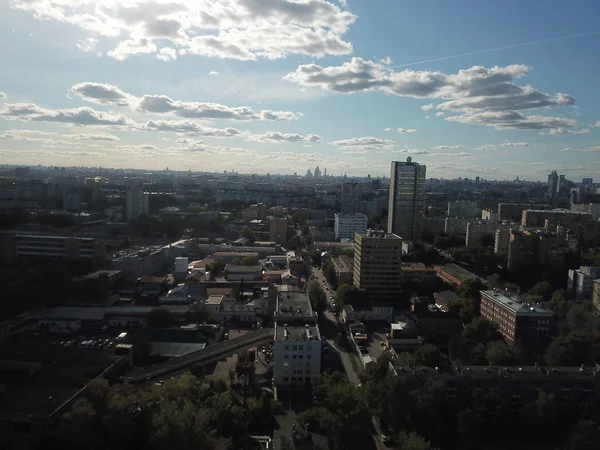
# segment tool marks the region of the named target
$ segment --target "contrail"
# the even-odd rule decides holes
[[[571,39],[596,35],[600,34],[600,30],[595,31],[564,36],[537,40],[524,43],[515,44],[499,47],[470,52],[457,55],[442,57],[431,59],[418,61],[399,65],[392,66],[389,68],[399,68],[434,62],[460,58],[464,57],[498,51],[518,48],[540,44],[553,42]]]

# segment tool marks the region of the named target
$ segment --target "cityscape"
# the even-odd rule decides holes
[[[0,450],[200,449],[213,450],[593,450],[600,448],[600,155],[597,78],[600,4],[586,0],[568,3],[478,2],[362,2],[351,0],[12,0],[0,3],[0,295]]]

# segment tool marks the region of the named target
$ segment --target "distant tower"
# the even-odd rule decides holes
[[[323,176],[326,177],[327,175],[327,167],[326,169],[325,167]]]
[[[392,161],[391,168],[390,189],[388,215],[388,232],[393,233],[406,240],[418,242],[421,238],[422,224],[422,216],[425,209],[425,194],[426,166],[412,162],[412,158],[408,157],[406,162]]]
[[[313,175],[311,170],[310,168],[307,170],[306,177],[313,177]]]
[[[318,166],[315,169],[314,173],[314,177],[318,178],[321,177],[321,172]]]

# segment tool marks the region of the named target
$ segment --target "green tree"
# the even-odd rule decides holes
[[[600,427],[597,422],[589,420],[580,420],[574,428],[566,450],[596,450],[600,441]]]
[[[314,266],[316,267],[320,267],[322,263],[322,258],[321,254],[322,252],[318,249],[314,248],[310,250],[309,255],[311,259]]]
[[[337,278],[335,269],[334,265],[332,261],[329,261],[324,265],[323,270],[324,275],[329,283],[333,286],[335,287],[337,284]]]
[[[242,259],[241,264],[247,266],[255,266],[260,264],[258,258],[254,256],[247,256]]]
[[[148,314],[147,319],[147,323],[149,327],[162,328],[170,327],[174,324],[175,320],[172,312],[168,308],[164,307],[159,307],[151,310]]]
[[[401,439],[402,443],[400,449],[403,450],[433,450],[431,443],[421,436],[414,432],[410,432],[410,433]]]
[[[201,323],[205,323],[209,321],[212,317],[212,313],[210,309],[206,305],[202,304],[192,304],[189,308],[189,315],[192,322],[200,324]]]
[[[314,279],[307,284],[307,290],[311,303],[312,309],[318,312],[324,312],[327,306],[327,301],[326,294],[318,280]]]
[[[467,409],[460,410],[457,416],[458,428],[458,438],[461,450],[477,450],[482,447],[483,439],[482,432],[484,424],[483,420],[479,413],[470,408],[465,408]]]
[[[554,290],[551,284],[547,281],[540,281],[531,288],[530,293],[536,296],[541,297],[544,301],[549,300]]]
[[[337,288],[335,299],[337,307],[341,309],[346,305],[351,305],[355,306],[365,302],[366,300],[365,293],[353,285],[349,284],[342,284]]]
[[[485,357],[488,362],[493,365],[503,365],[508,366],[513,365],[517,363],[516,358],[510,346],[503,341],[497,340],[499,341],[488,342],[485,353]]]
[[[449,366],[448,358],[433,345],[429,344],[425,344],[416,349],[412,357],[414,366],[422,366],[437,367],[444,368]]]

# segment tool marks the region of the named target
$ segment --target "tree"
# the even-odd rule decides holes
[[[580,420],[575,427],[567,446],[567,450],[594,450],[598,448],[598,444],[600,441],[600,427],[597,422],[589,420]]]
[[[355,286],[350,284],[343,284],[338,287],[336,294],[336,304],[338,309],[342,309],[346,305],[351,305],[355,306],[358,304],[362,303],[366,300],[364,292],[359,289]]]
[[[255,266],[260,264],[258,258],[254,256],[246,256],[241,260],[241,264],[247,266]]]
[[[432,450],[431,443],[419,435],[415,432],[411,432],[402,439],[402,444],[400,448],[402,450]]]
[[[206,305],[202,304],[192,304],[189,309],[189,313],[191,321],[198,324],[207,322],[212,318],[212,313],[210,309]]]
[[[485,357],[488,362],[493,365],[501,365],[508,366],[513,365],[517,363],[516,358],[511,348],[503,341],[498,340],[498,341],[489,342],[486,349]]]
[[[530,293],[536,296],[541,297],[544,301],[549,299],[552,294],[554,290],[552,286],[549,282],[545,281],[540,281],[531,288]]]
[[[322,263],[322,259],[321,252],[319,249],[315,248],[311,249],[309,254],[313,264],[316,267],[320,267]]]
[[[421,366],[438,367],[443,368],[449,366],[448,358],[433,345],[429,344],[424,344],[419,347],[413,354],[413,366]]]
[[[336,286],[337,284],[337,278],[335,269],[334,265],[332,261],[328,261],[324,266],[323,268],[323,272],[327,280],[332,286]]]
[[[459,292],[462,297],[472,300],[480,300],[480,291],[486,288],[482,281],[478,278],[473,278],[467,280],[463,282],[459,288]]]
[[[322,287],[318,280],[314,279],[308,282],[307,289],[312,308],[316,311],[319,312],[325,311],[327,304],[327,300],[325,292]]]
[[[241,238],[245,238],[249,240],[252,245],[255,242],[256,238],[256,237],[253,231],[248,228],[245,228],[241,230],[240,235]]]
[[[173,314],[168,308],[164,307],[159,307],[151,310],[148,314],[147,319],[147,323],[149,327],[161,328],[165,328],[169,327],[173,325],[175,321]]]
[[[477,450],[481,448],[483,442],[482,430],[484,423],[482,418],[477,412],[470,408],[465,408],[467,409],[460,410],[457,417],[458,425],[458,431],[460,447],[461,450]]]

